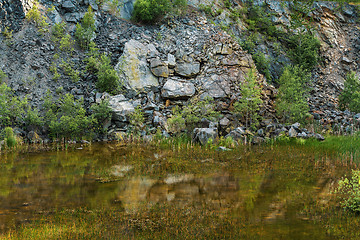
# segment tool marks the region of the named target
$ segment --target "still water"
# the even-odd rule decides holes
[[[190,146],[181,149],[152,147],[137,145],[128,146],[116,144],[94,144],[90,146],[82,146],[66,151],[38,153],[1,155],[0,168],[0,233],[7,237],[8,232],[16,233],[27,227],[40,229],[49,222],[53,225],[74,221],[73,227],[64,235],[65,229],[53,239],[72,238],[86,239],[95,237],[90,234],[71,236],[82,227],[85,233],[99,225],[98,238],[111,239],[151,238],[206,239],[212,238],[221,239],[235,238],[254,239],[333,239],[314,213],[330,204],[332,187],[347,169],[335,165],[327,157],[315,152],[288,146],[270,147],[256,147],[223,152],[214,150],[208,150]],[[80,217],[86,222],[96,221],[89,226],[76,223]],[[88,213],[104,214],[88,221]],[[79,211],[84,215],[75,216],[71,213]],[[63,216],[55,221],[54,216]]]

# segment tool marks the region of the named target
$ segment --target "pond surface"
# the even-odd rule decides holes
[[[328,156],[324,156],[311,150],[305,151],[300,148],[285,146],[273,147],[260,147],[222,152],[192,147],[181,149],[161,149],[141,145],[127,146],[115,144],[94,144],[89,146],[62,152],[55,152],[2,155],[0,163],[0,232],[4,237],[21,239],[29,227],[44,233],[45,226],[62,226],[60,231],[52,229],[48,239],[71,238],[87,239],[97,234],[101,238],[110,239],[115,236],[119,238],[165,239],[169,237],[181,239],[187,238],[198,239],[218,238],[275,239],[333,239],[317,218],[312,208],[326,208],[331,198],[331,191],[338,178],[343,175],[347,168],[332,163]],[[41,238],[39,234],[32,232],[32,238]],[[73,226],[64,227],[68,222],[73,222]]]

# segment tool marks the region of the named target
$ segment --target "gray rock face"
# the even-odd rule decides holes
[[[1,0],[0,3],[0,30],[3,31],[5,27],[9,27],[11,29],[16,31],[20,29],[22,21],[24,18],[26,13],[26,9],[31,7],[32,3],[27,0],[18,1],[6,0]]]
[[[162,97],[165,98],[185,98],[193,96],[195,93],[195,85],[190,82],[184,81],[180,81],[173,79],[169,79],[164,85],[162,91]]]
[[[132,13],[133,13],[134,5],[134,4],[136,0],[124,0],[122,5],[120,5],[121,9],[120,10],[120,16],[125,19],[131,19]]]
[[[109,97],[109,106],[113,114],[112,119],[112,120],[116,122],[116,121],[123,122],[127,121],[127,116],[133,112],[135,111],[133,104],[128,101],[126,101],[126,98],[121,94],[119,95]]]
[[[63,8],[68,12],[74,12],[76,9],[76,7],[73,2],[69,0],[65,0],[64,2],[63,0],[62,7]]]
[[[192,77],[199,73],[200,69],[200,63],[198,62],[193,62],[189,63],[185,62],[183,63],[179,63],[177,64],[175,69],[176,73],[184,77]]]
[[[78,23],[81,17],[80,14],[75,12],[76,13],[67,13],[64,15],[65,19],[67,22]]]
[[[149,68],[147,63],[146,58],[148,51],[148,47],[138,41],[134,40],[129,40],[125,45],[124,51],[122,55],[119,60],[118,64],[115,66],[115,70],[117,71],[121,81],[125,83],[126,87],[137,90],[143,90],[150,87],[159,85],[158,79],[152,74]]]
[[[195,128],[193,131],[192,139],[196,142],[200,142],[200,144],[204,145],[211,139],[215,140],[217,138],[218,134],[218,129],[216,128]]]
[[[204,77],[199,79],[201,85],[203,90],[205,91],[205,96],[208,96],[214,98],[221,98],[226,97],[229,93],[230,95],[230,84],[227,80],[227,79],[218,75],[213,75],[210,77]]]

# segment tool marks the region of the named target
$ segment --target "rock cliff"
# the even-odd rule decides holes
[[[143,109],[150,132],[155,132],[157,127],[168,132],[167,119],[173,115],[171,109],[175,106],[184,106],[192,99],[204,99],[208,97],[215,99],[215,107],[224,117],[213,125],[209,123],[202,127],[216,127],[222,135],[240,136],[248,134],[232,111],[233,103],[241,97],[239,93],[249,71],[254,67],[257,80],[261,85],[263,103],[260,111],[263,121],[255,135],[262,139],[283,131],[311,136],[310,132],[295,126],[284,126],[279,123],[274,110],[277,82],[283,67],[291,62],[284,46],[275,38],[265,38],[261,32],[254,46],[255,53],[261,52],[269,63],[270,79],[258,71],[252,55],[243,49],[241,43],[244,39],[245,33],[250,33],[249,22],[244,18],[233,19],[232,14],[235,8],[241,14],[246,2],[231,0],[232,9],[226,8],[221,0],[207,3],[200,1],[190,1],[186,16],[167,18],[156,26],[142,26],[130,22],[134,1],[120,1],[116,8],[108,3],[99,5],[93,0],[40,1],[40,10],[51,26],[62,21],[66,22],[66,31],[74,38],[75,24],[81,21],[89,5],[95,11],[96,25],[96,36],[94,41],[101,52],[111,54],[111,62],[125,88],[121,94],[113,96],[99,92],[96,86],[96,76],[85,71],[85,62],[86,52],[75,45],[72,53],[66,53],[52,40],[50,32],[40,33],[36,27],[24,19],[27,12],[32,7],[33,1],[0,0],[0,27],[3,32],[7,26],[14,31],[10,40],[4,36],[0,37],[0,69],[7,74],[7,83],[15,92],[17,96],[27,96],[32,106],[41,109],[44,98],[48,92],[56,97],[61,93],[71,93],[78,99],[83,98],[87,109],[94,103],[107,98],[113,110],[113,120],[108,126],[111,132],[126,131],[129,124],[128,116],[138,105]],[[339,111],[337,107],[339,95],[343,88],[344,80],[347,72],[354,71],[359,75],[360,46],[359,7],[346,4],[340,7],[336,2],[314,2],[304,19],[311,19],[310,23],[315,34],[321,43],[321,61],[312,72],[312,90],[309,98],[310,112],[320,124],[336,126],[343,131],[358,124],[354,113]],[[292,19],[293,3],[273,0],[253,1],[253,6],[262,6],[265,12],[270,14],[272,25],[279,29],[285,29]],[[50,71],[53,64],[59,64],[59,57],[72,65],[75,70],[79,72],[79,80],[75,81],[64,71],[60,71],[60,80],[54,80],[54,72]],[[204,5],[199,4],[209,4],[218,13],[210,16],[201,11]]]

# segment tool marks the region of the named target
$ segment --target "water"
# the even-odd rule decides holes
[[[97,234],[103,236],[121,236],[125,238],[187,238],[206,239],[210,238],[285,239],[333,239],[330,233],[318,219],[319,209],[327,209],[331,200],[331,191],[338,178],[348,169],[331,164],[324,158],[315,158],[312,150],[283,147],[276,148],[262,147],[225,152],[188,147],[184,149],[161,149],[145,146],[127,146],[112,144],[100,144],[62,152],[52,152],[1,156],[0,169],[0,233],[11,238],[20,238],[27,228],[38,229],[33,231],[46,232],[44,226],[50,222],[54,226],[62,222],[74,222],[67,235],[55,235],[53,239],[72,237],[87,239]],[[98,232],[93,224],[88,226],[81,221],[102,225]],[[40,238],[37,233],[32,232],[34,238]],[[118,233],[120,225],[124,232]],[[64,234],[68,226],[60,231]],[[89,227],[95,232],[89,233]],[[85,233],[78,229],[85,229]]]

